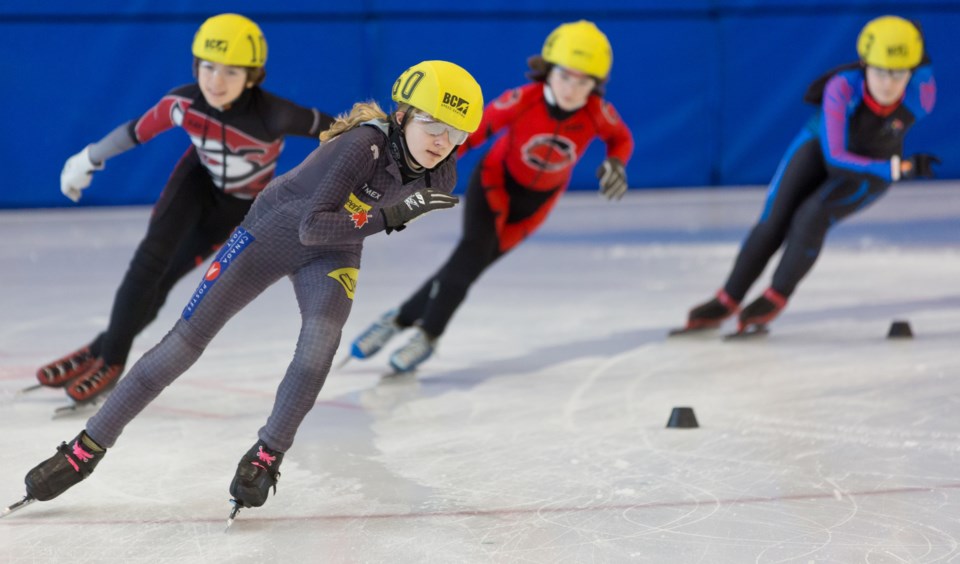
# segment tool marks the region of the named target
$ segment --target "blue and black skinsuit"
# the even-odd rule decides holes
[[[724,289],[732,299],[741,302],[752,284],[761,274],[773,254],[783,245],[785,250],[773,276],[771,288],[787,299],[816,262],[828,230],[841,220],[865,208],[883,195],[894,180],[891,164],[892,156],[902,156],[904,137],[911,126],[932,111],[936,96],[936,87],[930,64],[923,64],[914,70],[902,100],[893,106],[881,107],[867,92],[865,72],[858,62],[832,70],[812,84],[805,97],[806,101],[820,105],[820,111],[813,116],[788,148],[770,185],[762,214],[743,244]]]

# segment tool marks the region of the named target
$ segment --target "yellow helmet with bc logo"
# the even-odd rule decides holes
[[[895,70],[906,69],[913,69],[921,63],[923,56],[923,40],[920,30],[911,22],[903,18],[895,16],[883,16],[870,21],[865,26],[860,33],[857,42],[857,51],[862,62],[867,65],[879,68]]]
[[[594,23],[584,20],[562,24],[550,33],[543,45],[541,55],[545,61],[595,77],[602,82],[608,77],[613,58],[611,46],[606,36]]]
[[[211,17],[202,24],[196,33],[191,51],[195,57],[216,63],[234,66],[264,67],[267,57],[267,44],[262,32],[255,22],[238,14],[227,13]]]
[[[407,104],[428,113],[436,119],[457,129],[471,133],[477,130],[481,120],[483,109],[482,89],[469,72],[454,63],[438,60],[422,61],[406,70],[395,81],[392,91],[392,100],[398,103]]]

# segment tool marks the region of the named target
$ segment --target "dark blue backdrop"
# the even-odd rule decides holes
[[[452,60],[471,70],[483,86],[487,100],[524,81],[526,56],[539,52],[543,37],[560,22],[584,18],[593,20],[610,36],[615,56],[608,96],[634,131],[637,150],[628,168],[632,187],[764,184],[771,176],[784,149],[813,109],[800,101],[806,85],[828,68],[855,59],[855,38],[862,25],[872,17],[892,12],[921,22],[935,66],[940,95],[934,115],[909,134],[908,151],[923,149],[943,156],[942,177],[960,178],[960,136],[950,132],[960,117],[960,72],[953,35],[960,26],[960,3],[950,0],[882,2],[827,0],[656,0],[624,2],[613,0],[487,0],[481,3],[369,0],[354,3],[289,0],[268,7],[264,2],[164,1],[103,0],[95,3],[52,1],[39,3],[3,1],[0,11],[0,76],[4,76],[3,105],[7,109],[1,142],[5,160],[0,207],[48,207],[74,205],[59,194],[59,172],[65,159],[125,121],[140,115],[172,87],[192,80],[190,46],[195,29],[207,16],[224,11],[242,12],[260,23],[270,44],[267,90],[335,114],[345,110],[356,100],[374,98],[387,106],[391,82],[406,66],[428,57]],[[153,203],[188,141],[182,130],[172,130],[142,147],[109,161],[82,199],[82,206]],[[602,145],[594,143],[574,177],[575,189],[595,189],[594,170],[602,158]],[[282,173],[298,163],[317,143],[306,139],[290,139],[279,166]],[[467,177],[479,154],[462,160],[461,177]]]

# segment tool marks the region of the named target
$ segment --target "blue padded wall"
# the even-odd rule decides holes
[[[538,52],[544,36],[560,22],[583,18],[594,20],[610,37],[616,56],[607,95],[633,130],[637,149],[628,170],[632,187],[766,184],[787,144],[813,109],[800,99],[808,83],[830,67],[855,59],[854,41],[861,26],[872,17],[894,12],[922,23],[934,62],[940,95],[933,117],[917,125],[908,138],[908,151],[932,151],[944,158],[941,177],[960,178],[960,138],[947,130],[960,120],[960,65],[956,64],[951,35],[960,27],[960,3],[950,0],[894,2],[822,0],[658,0],[628,2],[613,0],[487,1],[482,4],[379,0],[351,3],[290,0],[266,7],[263,2],[233,2],[229,7],[260,22],[271,47],[265,89],[334,114],[347,110],[354,101],[373,98],[388,106],[391,81],[408,65],[426,58],[446,58],[467,67],[481,82],[488,101],[506,89],[524,83],[525,57]],[[179,0],[162,3],[110,0],[87,4],[56,0],[42,3],[3,3],[0,7],[0,73],[7,79],[0,95],[7,112],[1,146],[8,159],[0,193],[0,207],[53,207],[74,205],[59,194],[59,172],[65,159],[127,120],[139,116],[171,88],[192,80],[190,45],[194,31],[204,18],[224,10],[223,2]],[[109,161],[80,205],[152,204],[189,141],[181,130],[171,130],[146,145]],[[594,170],[603,156],[602,144],[594,143],[574,176],[573,189],[595,189]],[[289,170],[317,145],[315,140],[289,139],[279,170]],[[472,153],[462,160],[461,176],[466,178],[480,155]]]

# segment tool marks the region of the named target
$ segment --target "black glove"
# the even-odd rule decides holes
[[[399,203],[383,208],[382,212],[388,232],[392,230],[402,230],[406,224],[427,213],[438,209],[451,208],[459,202],[459,198],[433,189],[423,189],[412,194]]]
[[[940,164],[941,160],[936,156],[931,154],[924,154],[920,153],[912,156],[901,161],[901,179],[924,178],[931,178],[935,177],[932,164]]]
[[[606,159],[596,171],[596,175],[599,180],[600,195],[609,200],[619,200],[627,190],[628,187],[625,168],[623,164],[619,159],[612,157]]]

